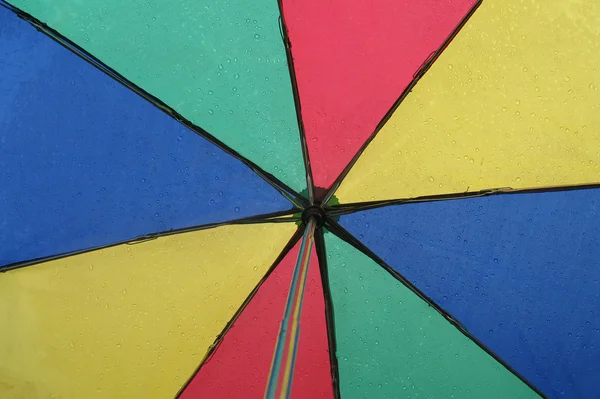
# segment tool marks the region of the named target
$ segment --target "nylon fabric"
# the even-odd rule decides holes
[[[550,398],[593,398],[597,396],[597,382],[600,377],[600,311],[597,306],[600,290],[600,188],[549,193],[496,195],[480,198],[391,206],[341,217],[340,222],[354,235],[441,306],[448,311],[474,335]]]
[[[343,170],[412,80],[415,74],[433,51],[437,50],[477,0],[454,0],[441,2],[434,0],[381,0],[376,3],[360,0],[334,0],[325,2],[316,0],[283,0],[283,11],[290,38],[304,125],[315,184],[320,187],[328,188]]]
[[[219,222],[288,209],[292,207],[275,189],[240,162],[163,113],[129,90],[59,45],[13,13],[2,7],[0,13],[0,161],[0,265],[115,243],[151,233],[209,223]]]
[[[296,228],[295,224],[279,223],[248,226],[225,226],[207,230],[164,237],[133,245],[126,244],[6,272],[0,275],[0,397],[23,399],[52,397],[69,398],[173,398],[206,353],[213,341],[276,259]]]
[[[327,260],[334,312],[341,395],[345,398],[381,398],[408,397],[441,398],[447,397],[466,398],[538,398],[537,394],[461,333],[432,308],[365,255],[328,232],[324,237],[328,254]]]
[[[293,96],[285,52],[279,26],[279,9],[276,1],[266,0],[249,1],[239,0],[212,1],[206,0],[175,0],[168,3],[158,0],[132,0],[125,2],[118,0],[89,1],[71,0],[16,0],[11,3],[29,13],[67,37],[131,81],[169,105],[182,115],[287,184],[298,192],[306,188],[306,182]]]
[[[180,397],[181,399],[204,398],[237,398],[260,399],[264,397],[270,367],[279,327],[281,322],[299,248],[299,243],[287,255],[263,284],[227,333],[213,354],[194,377]],[[300,323],[300,337],[293,378],[291,394],[291,399],[318,398],[333,398],[325,315],[325,309],[318,260],[313,250],[308,271],[307,284]]]
[[[486,0],[399,107],[358,161],[335,194],[342,203],[412,197],[506,187],[522,188],[600,183],[600,40],[600,1],[550,0],[542,4],[535,0]]]

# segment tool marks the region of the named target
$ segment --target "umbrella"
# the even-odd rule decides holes
[[[600,347],[600,177],[600,3],[590,0],[421,0],[341,1],[291,0],[159,1],[1,0],[0,13],[0,396],[11,398],[245,398],[262,397],[323,398],[471,398],[598,398]]]

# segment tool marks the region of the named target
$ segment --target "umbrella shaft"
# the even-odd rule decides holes
[[[314,234],[316,223],[315,218],[310,218],[306,226],[292,279],[284,313],[279,332],[265,393],[265,399],[275,399],[279,387],[279,398],[284,399],[289,398],[300,331],[300,320],[304,293],[312,249],[314,242]],[[282,363],[284,353],[286,354],[284,363]]]

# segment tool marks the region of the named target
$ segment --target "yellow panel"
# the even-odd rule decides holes
[[[484,0],[480,8],[416,86],[364,153],[336,193],[342,203],[461,192],[501,187],[523,188],[600,182],[600,0]]]
[[[165,237],[133,245],[122,245],[12,271],[0,275],[0,398],[38,398],[172,398],[197,366],[214,340],[281,251],[297,226],[291,223],[220,227],[214,229]]]

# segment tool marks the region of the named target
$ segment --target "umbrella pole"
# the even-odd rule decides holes
[[[300,319],[310,257],[314,243],[314,234],[316,226],[316,219],[312,217],[307,221],[287,299],[286,305],[277,340],[274,354],[268,378],[264,399],[275,399],[278,389],[280,393],[279,398],[284,399],[290,398],[291,387],[300,331]]]

